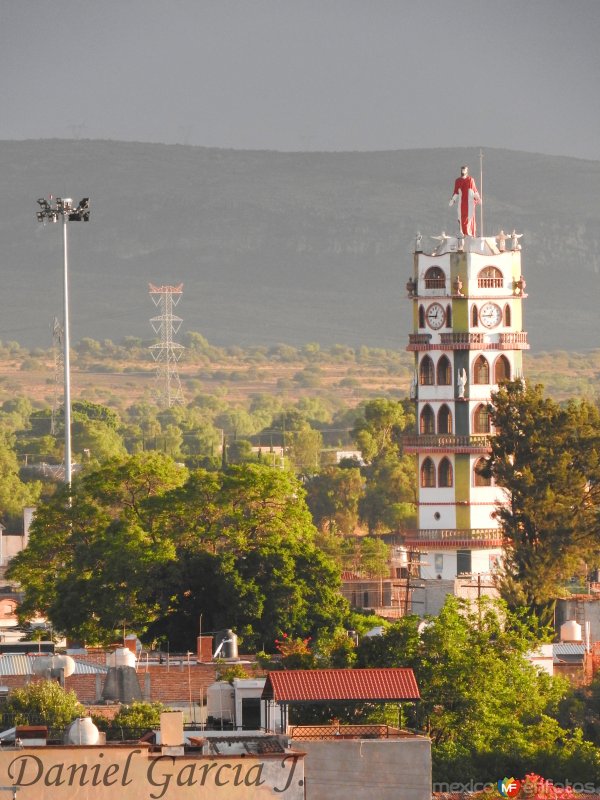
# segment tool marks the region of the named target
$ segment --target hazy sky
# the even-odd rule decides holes
[[[96,138],[189,144],[244,149],[315,150],[366,150],[456,146],[497,147],[600,160],[600,0],[96,0],[0,0],[0,139],[59,138]]]

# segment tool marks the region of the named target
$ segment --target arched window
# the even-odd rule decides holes
[[[436,472],[435,465],[431,458],[427,457],[423,462],[421,469],[421,487],[426,488],[431,488],[436,486]]]
[[[435,416],[431,407],[427,404],[423,409],[420,416],[420,434],[435,434]]]
[[[504,308],[503,318],[503,322],[504,326],[509,327],[511,326],[511,309],[509,304],[506,304]]]
[[[501,271],[495,267],[489,266],[481,270],[478,275],[478,288],[502,288],[503,284],[503,276]]]
[[[492,481],[490,477],[486,477],[481,474],[486,465],[486,461],[483,457],[477,460],[474,466],[473,483],[475,487],[491,486]]]
[[[489,384],[489,364],[486,358],[481,354],[475,361],[473,367],[473,380],[474,384]]]
[[[453,472],[452,465],[449,459],[445,457],[441,461],[438,468],[438,485],[441,487],[453,487]]]
[[[473,431],[477,434],[481,434],[490,433],[491,429],[491,422],[490,409],[487,404],[480,404],[475,410],[473,420]]]
[[[449,407],[444,403],[440,408],[438,414],[438,434],[452,434],[452,415]]]
[[[449,303],[446,308],[446,319],[445,323],[446,327],[451,327],[452,325],[452,307]]]
[[[494,367],[494,383],[499,384],[503,381],[510,380],[510,363],[506,356],[500,355],[496,361]]]
[[[437,366],[437,384],[446,386],[452,384],[452,373],[450,361],[444,354],[438,361]]]
[[[445,288],[446,282],[444,271],[440,267],[434,266],[428,269],[425,274],[425,289],[441,289]]]
[[[473,304],[471,311],[471,326],[474,327],[478,327],[479,322],[479,318],[477,305]]]
[[[419,328],[425,328],[425,312],[424,308],[421,304],[419,307],[418,315],[419,323]]]
[[[434,367],[432,359],[426,355],[421,359],[419,370],[419,381],[420,385],[434,385],[435,379]]]

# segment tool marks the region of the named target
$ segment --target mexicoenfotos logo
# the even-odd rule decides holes
[[[521,781],[506,777],[504,779],[498,780],[497,784],[499,793],[506,798],[514,798],[519,794],[521,787]]]

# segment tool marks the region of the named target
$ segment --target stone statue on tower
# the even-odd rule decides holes
[[[450,206],[457,202],[457,207],[459,230],[463,235],[476,236],[476,228],[475,209],[481,200],[475,181],[468,173],[468,166],[461,166],[461,175],[455,182],[453,195],[449,203]]]

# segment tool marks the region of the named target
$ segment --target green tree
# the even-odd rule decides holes
[[[222,473],[195,472],[181,489],[171,493],[165,505],[160,527],[177,543],[178,557],[153,583],[155,600],[164,610],[163,616],[152,626],[151,635],[157,637],[166,635],[179,646],[189,647],[195,635],[200,612],[207,629],[234,628],[247,644],[273,649],[276,638],[284,632],[296,636],[314,636],[319,630],[330,631],[342,625],[348,607],[339,594],[339,572],[333,561],[320,550],[300,483],[289,473],[259,464],[247,463],[230,467]]]
[[[423,627],[417,617],[407,617],[387,629],[382,636],[364,638],[359,644],[358,666],[406,666],[414,669],[422,699],[414,711],[413,724],[427,731],[433,740],[434,781],[488,781],[490,775],[521,774],[535,770],[557,779],[584,780],[595,779],[600,769],[600,760],[592,745],[582,740],[581,733],[564,731],[555,718],[559,702],[566,692],[566,683],[537,670],[524,655],[537,646],[543,633],[532,619],[528,626],[502,605],[484,602],[474,606],[450,597],[439,614]],[[556,765],[549,774],[548,765],[553,758]],[[554,773],[557,763],[564,772]]]
[[[160,714],[168,708],[159,702],[148,702],[136,701],[128,705],[122,705],[110,724],[108,732],[108,739],[122,739],[126,731],[126,738],[133,738],[132,734],[139,736],[148,730],[160,728]]]
[[[41,485],[38,481],[25,483],[21,479],[19,473],[19,466],[14,448],[14,436],[0,429],[0,516],[5,524],[15,522],[22,517],[23,507],[35,505],[40,495]]]
[[[8,715],[14,715],[14,725],[33,724],[43,724],[50,728],[66,728],[75,718],[85,715],[85,709],[78,700],[74,690],[66,691],[55,681],[44,680],[33,682],[22,688],[13,689],[9,694],[5,706],[4,713]]]
[[[403,406],[400,402],[383,398],[379,398],[368,402],[365,406],[363,416],[358,418],[353,428],[353,437],[362,454],[365,461],[370,462],[383,454],[392,451],[399,455],[401,436],[409,421]]]
[[[112,462],[75,480],[70,496],[65,488],[39,507],[31,532],[29,546],[11,562],[10,576],[21,583],[26,594],[19,613],[24,620],[41,610],[58,629],[91,642],[113,640],[114,630],[125,624],[151,639],[167,636],[173,646],[188,649],[194,645],[200,613],[207,629],[234,627],[248,642],[272,647],[275,638],[284,631],[294,635],[314,635],[317,630],[333,630],[342,624],[348,607],[339,594],[339,573],[334,563],[319,549],[301,485],[291,474],[258,464],[234,465],[224,472],[197,471],[191,474],[159,453],[145,453]]]
[[[323,531],[346,534],[354,533],[358,523],[359,516],[358,511],[360,502],[364,489],[364,481],[359,468],[342,468],[335,466],[329,466],[311,478],[307,485],[307,503],[312,514],[315,525]]]
[[[288,438],[288,450],[290,458],[295,469],[298,474],[310,475],[318,472],[320,464],[320,456],[323,444],[322,436],[320,432],[311,428],[308,424],[304,424],[299,430],[290,434]]]
[[[508,503],[499,505],[496,512],[501,522],[506,542],[504,563],[500,583],[502,594],[512,607],[527,606],[550,618],[555,599],[564,593],[564,583],[586,564],[590,567],[600,564],[600,541],[598,534],[600,495],[600,416],[596,407],[585,401],[571,401],[563,407],[544,397],[541,386],[527,387],[520,381],[514,381],[501,388],[493,397],[492,419],[496,429],[486,473],[507,491]]]
[[[171,459],[156,453],[145,453],[125,459],[115,459],[99,469],[74,479],[71,492],[66,488],[59,490],[46,502],[39,505],[31,527],[29,545],[11,561],[8,573],[24,587],[25,597],[19,608],[19,615],[24,622],[39,612],[45,613],[57,629],[91,642],[112,641],[113,631],[125,622],[143,631],[158,610],[144,602],[150,566],[174,557],[175,551],[171,542],[163,536],[155,524],[158,512],[153,500],[186,480],[187,471],[175,465]]]
[[[365,492],[359,504],[360,518],[367,524],[370,534],[382,530],[397,530],[414,520],[416,506],[415,469],[413,457],[402,454],[401,444],[403,431],[414,421],[412,414],[407,411],[403,403],[383,398],[367,402],[362,416],[357,419],[353,431],[353,437],[368,465],[363,470],[366,480]]]

